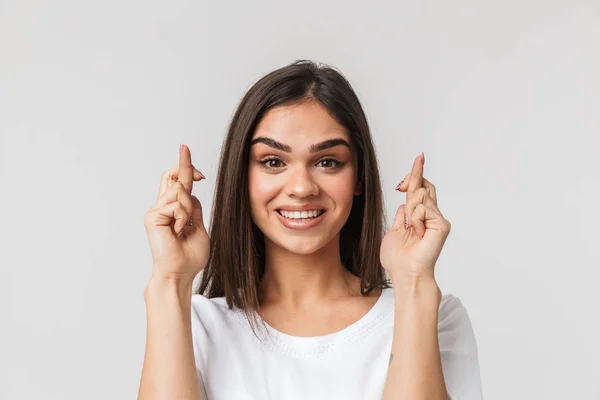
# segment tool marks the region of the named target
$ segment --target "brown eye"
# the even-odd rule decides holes
[[[263,166],[264,167],[268,169],[276,169],[280,167],[281,160],[280,160],[276,158],[269,158],[264,160],[263,160],[260,162]]]
[[[342,162],[336,159],[331,158],[327,158],[319,161],[319,165],[320,164],[327,169],[334,169],[342,166],[343,164]],[[324,165],[323,164],[323,163],[328,163]]]

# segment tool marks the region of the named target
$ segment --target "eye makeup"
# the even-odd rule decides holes
[[[341,161],[336,158],[330,157],[325,157],[316,162],[319,164],[324,162],[328,162],[332,164],[332,166],[323,168],[331,170],[336,170],[341,168],[347,163],[342,161]],[[262,167],[270,170],[279,169],[279,168],[268,163],[274,162],[283,163],[283,162],[280,158],[271,156],[258,160]]]

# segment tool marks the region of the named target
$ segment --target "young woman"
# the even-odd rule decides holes
[[[263,76],[244,96],[232,120],[221,154],[209,236],[204,224],[200,201],[191,194],[193,182],[205,178],[192,164],[190,149],[181,145],[179,163],[162,175],[158,200],[144,218],[153,257],[152,277],[144,293],[147,309],[147,342],[138,399],[266,400],[295,399],[473,400],[482,398],[476,344],[468,315],[458,298],[441,294],[434,277],[434,268],[451,227],[438,208],[435,186],[424,177],[424,153],[417,156],[409,173],[395,190],[406,193],[406,203],[399,206],[391,228],[385,233],[384,209],[377,161],[367,121],[359,101],[347,80],[333,68],[300,60]],[[196,294],[192,294],[193,279],[204,269]]]

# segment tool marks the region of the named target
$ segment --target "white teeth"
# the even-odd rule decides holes
[[[286,218],[293,219],[301,219],[314,218],[320,215],[324,211],[320,210],[300,211],[292,211],[278,210],[279,213]]]

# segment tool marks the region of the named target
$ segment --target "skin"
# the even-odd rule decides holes
[[[395,304],[392,352],[383,394],[383,400],[412,399],[422,399],[447,400],[448,396],[443,375],[437,331],[438,312],[442,294],[434,278],[434,267],[451,228],[450,222],[444,218],[437,206],[437,196],[435,186],[423,177],[424,163],[424,154],[420,154],[415,160],[410,174],[398,185],[397,190],[406,193],[407,203],[399,205],[393,224],[383,240],[381,250],[381,263],[391,277],[394,287],[394,298]]]
[[[350,213],[354,195],[361,193],[356,181],[356,153],[342,144],[313,153],[309,149],[309,145],[340,138],[350,144],[350,138],[343,127],[318,103],[311,102],[297,105],[280,107],[270,110],[258,125],[252,138],[268,138],[291,147],[291,152],[281,151],[261,142],[251,145],[249,171],[249,194],[253,220],[264,234],[267,256],[260,294],[261,306],[259,313],[270,324],[296,336],[327,334],[360,318],[361,313],[376,301],[377,296],[365,298],[359,292],[360,280],[344,268],[340,261],[339,250],[339,234]],[[299,205],[310,203],[327,209],[322,222],[309,230],[290,230],[279,222],[276,210],[287,205]],[[358,312],[339,313],[339,309],[358,304]],[[294,315],[286,320],[285,315]]]
[[[342,145],[313,154],[308,151],[309,145],[336,138],[350,139],[341,127],[317,102],[271,110],[259,125],[253,138],[266,136],[292,147],[289,154],[260,143],[252,146],[248,173],[252,217],[265,235],[267,255],[265,275],[261,283],[261,316],[272,326],[288,334],[299,336],[323,335],[341,330],[362,317],[375,303],[381,292],[366,297],[359,294],[359,279],[345,270],[339,261],[339,232],[349,214],[353,195],[361,192],[356,183],[355,154]],[[176,395],[185,398],[200,399],[195,373],[189,316],[192,280],[208,257],[208,238],[203,222],[200,202],[191,194],[193,182],[205,177],[192,166],[190,150],[182,144],[179,164],[163,174],[157,202],[144,217],[154,261],[152,277],[144,293],[148,316],[146,348],[139,395],[140,399],[172,398]],[[395,308],[392,352],[383,395],[384,400],[411,399],[447,399],[437,338],[438,309],[442,295],[434,279],[434,267],[450,229],[450,224],[438,210],[435,186],[423,177],[424,155],[418,155],[411,171],[396,190],[406,193],[406,204],[400,204],[391,228],[384,237],[381,248],[381,263],[391,277],[394,288]],[[310,230],[289,232],[276,220],[275,209],[288,204],[302,204],[311,202],[327,208],[327,215],[318,226]],[[281,159],[268,164],[276,170],[265,169],[261,163],[267,156]],[[326,157],[344,161],[344,166],[330,169],[335,163],[321,161]]]
[[[138,400],[149,400],[182,398],[200,400],[201,398],[194,361],[190,315],[193,279],[206,263],[209,253],[209,239],[203,222],[201,205],[198,199],[191,195],[193,182],[204,179],[203,175],[192,167],[190,150],[182,144],[179,155],[179,163],[162,174],[157,201],[145,215],[144,222],[153,258],[152,276],[144,291],[144,296],[147,312],[147,329],[145,353],[138,396]]]

